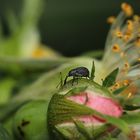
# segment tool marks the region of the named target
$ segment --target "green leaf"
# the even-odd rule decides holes
[[[122,108],[125,110],[131,111],[135,110],[140,109],[140,106],[130,105],[126,105]]]
[[[124,86],[114,91],[113,90],[113,94],[117,95],[123,92],[128,86],[129,85],[125,86]]]
[[[130,130],[128,124],[123,120],[122,119],[109,116],[107,116],[103,115],[103,116],[107,121],[107,122],[112,124],[116,126],[118,128],[123,132],[126,134],[129,134],[130,132]]]
[[[70,96],[78,94],[81,92],[85,91],[87,88],[87,86],[82,86],[84,87],[78,87],[74,88],[67,92],[65,96]]]
[[[55,126],[54,130],[56,131],[55,134],[56,132],[60,140],[61,139],[68,139],[72,137],[72,134],[68,129],[60,127]],[[54,135],[50,136],[53,138],[54,138]]]
[[[126,114],[124,115],[120,118],[129,124],[131,125],[132,124],[140,124],[140,112],[136,113],[130,114]]]
[[[91,75],[90,79],[93,80],[95,76],[95,65],[93,60],[93,62],[91,71]]]
[[[75,125],[77,129],[86,139],[86,140],[90,140],[91,138],[89,132],[88,133],[87,129],[81,121],[76,120],[75,122],[74,120]]]
[[[119,71],[119,68],[117,68],[111,72],[103,81],[102,87],[103,86],[104,87],[108,87],[112,86],[115,82],[117,75]]]
[[[101,126],[99,126],[99,128],[94,129],[93,134],[94,139],[98,139],[102,137],[103,137],[103,134],[104,136],[106,131],[107,133],[107,128],[108,130],[111,125],[109,124],[105,124]]]

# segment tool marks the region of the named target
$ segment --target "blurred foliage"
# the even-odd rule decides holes
[[[2,19],[0,21],[0,71],[1,75],[4,75],[0,79],[0,87],[1,91],[0,98],[0,104],[4,104],[8,102],[12,96],[11,94],[19,91],[20,88],[23,87],[38,78],[39,75],[43,72],[57,66],[66,61],[61,56],[61,55],[54,51],[50,48],[49,47],[42,44],[40,40],[40,33],[37,26],[38,23],[43,10],[44,0],[24,0],[22,4],[22,6],[17,16],[15,11],[12,8],[6,9]],[[5,29],[4,25],[6,26],[8,32],[5,35],[4,29]],[[6,22],[3,26],[3,19]]]
[[[43,42],[46,43],[51,46],[65,55],[67,55],[71,56],[79,54],[89,50],[102,49],[104,48],[104,45],[106,37],[109,27],[106,23],[106,20],[108,16],[114,15],[116,16],[120,10],[120,4],[125,0],[116,0],[118,1],[110,0],[103,1],[101,0],[66,0],[68,1],[62,0],[45,0],[44,7],[44,11],[42,16],[40,20],[39,27],[41,31],[41,37]],[[14,9],[15,10],[17,15],[19,15],[19,13],[18,13],[21,9],[22,2],[17,0],[10,0],[12,1],[9,5],[9,0],[1,0],[0,5],[0,9],[1,15],[5,15],[5,10],[9,7]],[[139,4],[140,6],[140,1],[138,0],[126,0],[124,1],[130,3],[134,8],[136,12],[136,13],[140,13]]]

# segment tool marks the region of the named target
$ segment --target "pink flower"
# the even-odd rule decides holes
[[[122,108],[117,101],[116,101],[109,97],[106,97],[102,95],[98,94],[94,92],[89,91],[85,91],[85,92],[80,93],[76,95],[68,97],[68,99],[75,102],[79,104],[83,104],[103,114],[115,117],[117,117],[117,118],[121,116],[123,111]],[[105,120],[99,116],[92,115],[94,116],[84,116],[77,119],[80,119],[82,122],[86,123],[90,123],[92,124],[96,122],[96,124],[99,123],[103,123],[107,121]]]

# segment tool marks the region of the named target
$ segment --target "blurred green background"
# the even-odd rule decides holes
[[[123,0],[67,0],[45,0],[44,9],[42,16],[38,25],[41,32],[41,36],[42,42],[48,45],[57,50],[63,54],[67,56],[74,56],[82,53],[86,51],[101,49],[105,48],[104,47],[105,42],[108,30],[109,30],[109,26],[106,22],[107,17],[113,15],[117,15],[119,12],[121,3],[124,2]],[[7,9],[11,9],[15,11],[18,18],[18,14],[21,9],[23,0],[0,0],[0,18],[3,22],[4,30],[5,35],[8,35],[8,31],[4,17]],[[129,3],[133,6],[136,13],[140,15],[140,0],[124,0]]]

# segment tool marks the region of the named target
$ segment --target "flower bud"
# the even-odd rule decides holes
[[[46,120],[47,106],[46,101],[42,101],[42,100],[40,101],[32,101],[24,105],[18,110],[14,118],[13,124],[14,132],[14,133],[18,139],[31,140],[46,140],[48,137],[47,131]]]
[[[77,84],[76,80],[73,87],[72,85],[71,87],[72,81],[68,82],[64,88],[57,94],[54,95],[51,100],[49,105],[48,112],[48,124],[51,135],[67,139],[80,139],[85,138],[92,139],[104,134],[112,130],[114,126],[108,123],[108,122],[104,116],[104,115],[111,116],[117,118],[121,116],[123,111],[121,106],[118,102],[118,101],[112,98],[110,93],[107,89],[88,79],[79,79]]]

